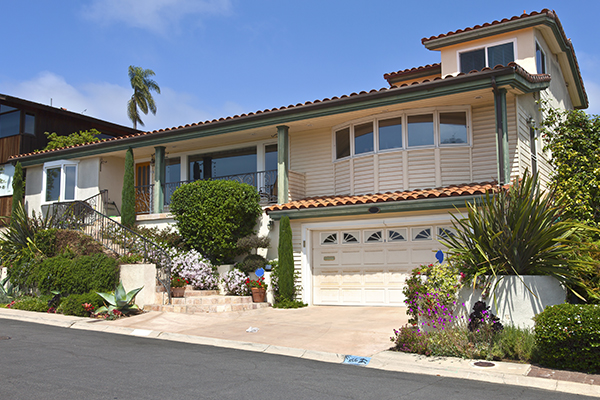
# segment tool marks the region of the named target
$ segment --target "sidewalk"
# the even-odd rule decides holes
[[[387,351],[391,346],[389,339],[392,329],[404,325],[407,318],[402,307],[309,307],[295,310],[261,309],[252,311],[193,315],[183,314],[152,312],[113,321],[108,321],[53,314],[38,313],[0,308],[0,319],[13,319],[68,328],[97,331],[253,351],[303,358],[325,362],[342,363],[347,355],[371,358],[365,367],[392,371],[432,375],[530,387],[554,391],[600,397],[600,376],[565,371],[551,370],[529,365],[505,362],[480,362],[455,358],[430,357]],[[245,332],[249,327],[258,328],[256,333]]]

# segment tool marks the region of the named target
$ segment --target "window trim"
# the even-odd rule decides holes
[[[332,145],[332,162],[336,162],[378,154],[383,154],[395,152],[442,148],[465,147],[472,147],[471,106],[448,106],[446,107],[431,107],[427,108],[406,110],[394,112],[352,120],[332,127],[331,135]],[[450,113],[452,112],[464,112],[466,115],[467,143],[441,143],[440,130],[440,113]],[[434,130],[433,135],[434,141],[433,145],[408,146],[408,116],[423,115],[425,114],[433,114],[433,120]],[[402,130],[402,147],[380,150],[379,127],[380,121],[395,118],[401,118]],[[374,151],[356,154],[354,146],[355,139],[354,134],[354,126],[362,125],[370,122],[373,124],[374,134],[373,133],[374,147]],[[350,155],[345,157],[337,158],[337,144],[336,133],[347,128],[349,129],[350,151]]]
[[[78,169],[79,161],[67,160],[60,160],[44,163],[43,167],[42,186],[42,200],[41,204],[44,205],[52,204],[57,202],[66,201],[72,201],[77,199],[78,191],[78,177],[79,173]],[[60,168],[61,172],[60,178],[61,178],[59,193],[59,198],[56,200],[46,200],[47,186],[47,169]],[[65,200],[66,184],[66,166],[75,166],[75,176],[74,199]]]
[[[488,48],[497,46],[509,43],[513,43],[513,49],[514,61],[518,60],[518,53],[517,42],[516,38],[512,38],[512,39],[485,44],[462,49],[456,52],[457,74],[461,74],[461,54],[481,49],[484,49],[485,60],[485,64],[484,68],[492,68],[495,66],[489,66],[488,52]]]

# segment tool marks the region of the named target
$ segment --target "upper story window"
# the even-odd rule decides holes
[[[545,74],[546,72],[546,56],[543,50],[540,45],[536,41],[536,63],[537,73],[540,74]]]
[[[415,148],[464,145],[468,145],[468,111],[464,109],[435,110],[427,112],[401,114],[368,121],[362,120],[334,130],[335,160],[349,157],[372,153],[376,153]]]
[[[486,67],[494,67],[497,65],[506,65],[515,60],[514,51],[514,43],[511,42],[485,47],[459,53],[460,65],[460,72],[467,73],[473,70],[480,70]]]
[[[77,186],[77,162],[63,160],[44,164],[43,185],[44,189],[44,202],[70,201],[75,199],[75,194]]]
[[[20,117],[21,113],[19,109],[6,105],[0,104],[0,138],[5,137],[17,135],[19,134],[20,121]]]

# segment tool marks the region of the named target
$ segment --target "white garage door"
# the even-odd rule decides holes
[[[422,264],[428,264],[436,261],[435,253],[443,247],[436,239],[451,233],[452,229],[447,226],[415,226],[413,227],[388,227],[377,229],[313,231],[312,235],[313,251],[313,303],[317,305],[404,305],[402,291],[406,279],[413,268]]]

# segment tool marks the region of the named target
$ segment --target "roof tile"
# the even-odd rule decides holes
[[[394,202],[460,196],[466,196],[497,192],[500,188],[496,182],[484,182],[482,183],[475,183],[455,185],[444,187],[428,189],[419,189],[407,191],[401,191],[370,194],[351,196],[329,196],[311,197],[282,204],[273,205],[265,209],[267,213],[271,212],[332,207],[347,205],[355,205],[386,202]]]

